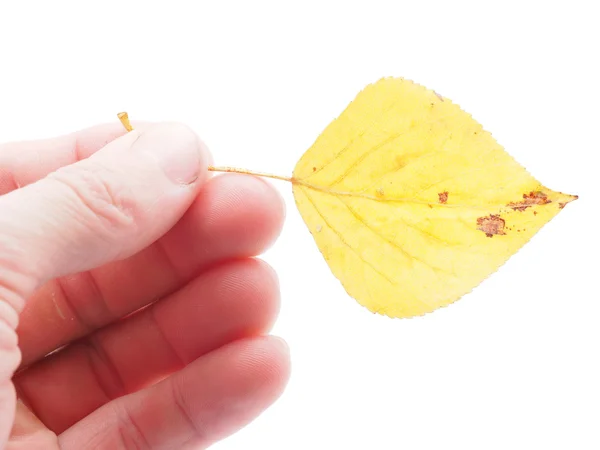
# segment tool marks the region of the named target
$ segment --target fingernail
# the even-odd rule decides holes
[[[276,336],[271,335],[271,339],[273,343],[277,346],[282,353],[289,355],[290,351],[289,345],[288,344],[283,338]]]
[[[171,124],[160,124],[143,131],[139,139],[133,145],[156,159],[167,177],[177,184],[190,184],[197,180],[203,165],[203,151],[201,143],[196,134],[184,125],[175,123]]]

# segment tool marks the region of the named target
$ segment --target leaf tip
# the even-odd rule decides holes
[[[565,194],[566,199],[564,201],[560,202],[558,202],[559,208],[562,209],[568,204],[578,199],[580,197],[577,195],[573,195]]]

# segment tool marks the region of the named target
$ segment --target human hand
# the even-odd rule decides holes
[[[278,285],[273,271],[264,263],[251,257],[262,252],[277,236],[283,220],[283,205],[277,193],[262,180],[240,175],[208,176],[209,153],[189,129],[177,124],[143,125],[127,135],[118,124],[97,127],[54,140],[0,146],[0,449],[123,449],[204,448],[241,428],[272,403],[282,391],[290,372],[286,345],[277,338],[265,336],[278,312]]]

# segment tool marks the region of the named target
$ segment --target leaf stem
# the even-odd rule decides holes
[[[219,172],[236,173],[257,176],[263,177],[285,181],[292,183],[294,182],[293,178],[269,173],[254,171],[246,169],[233,167],[217,166],[208,166],[208,171]]]
[[[292,183],[294,182],[293,178],[274,174],[261,172],[253,171],[246,169],[231,167],[208,166],[208,171],[219,172],[236,173],[257,176],[280,180],[285,181]],[[132,131],[133,129],[127,112],[121,112],[117,114],[117,115],[121,123],[128,132]]]
[[[131,132],[133,129],[132,125],[131,125],[129,117],[127,112],[121,112],[117,114],[117,116],[121,123],[128,132]]]

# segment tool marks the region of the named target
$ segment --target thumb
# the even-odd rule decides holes
[[[60,169],[35,183],[0,197],[0,289],[0,305],[7,302],[17,314],[22,310],[26,298],[45,281],[63,275],[87,270],[117,259],[128,257],[151,243],[172,227],[190,205],[199,187],[207,178],[208,152],[194,133],[185,126],[177,124],[160,124],[131,132],[115,140],[88,158]]]
[[[158,238],[178,220],[191,203],[198,188],[206,178],[208,154],[195,134],[182,125],[163,124],[132,132],[114,141],[87,159],[62,168],[35,183],[0,197],[0,449],[4,447],[14,419],[16,395],[10,380],[20,361],[16,331],[19,313],[34,290],[47,280],[61,275],[86,270],[118,258],[124,258],[140,250]]]

